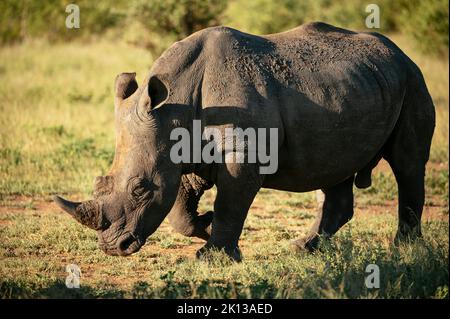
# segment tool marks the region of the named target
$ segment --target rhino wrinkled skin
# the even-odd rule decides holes
[[[371,171],[383,157],[391,165],[398,184],[399,198],[398,208],[399,220],[396,241],[421,237],[420,221],[424,202],[424,174],[435,123],[434,107],[420,70],[393,42],[378,33],[353,32],[322,23],[310,23],[282,33],[260,36],[251,35],[226,27],[207,28],[175,43],[156,60],[142,86],[138,87],[134,73],[122,73],[116,78],[115,89],[116,146],[113,164],[109,174],[95,178],[94,198],[86,202],[71,202],[56,196],[54,201],[81,223],[98,231],[99,245],[107,254],[123,256],[136,253],[167,216],[175,230],[187,236],[194,236],[207,240],[196,256],[201,257],[211,249],[222,249],[235,260],[241,259],[238,242],[249,208],[260,187],[297,192],[321,190],[322,198],[318,215],[308,236],[293,243],[293,248],[311,250],[317,249],[320,238],[328,238],[353,217],[353,184],[360,188],[371,186]],[[203,127],[278,128],[278,171],[271,175],[260,175],[257,163],[173,163],[169,156],[170,150],[176,141],[170,140],[170,133],[176,126],[192,130],[193,120],[201,120]],[[202,214],[196,211],[202,193],[215,185],[217,190],[213,211]]]

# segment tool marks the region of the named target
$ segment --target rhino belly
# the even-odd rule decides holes
[[[310,105],[311,101],[300,101],[300,105],[292,106],[284,111],[284,130],[285,138],[279,150],[279,163],[278,170],[275,174],[266,176],[264,187],[301,192],[332,186],[363,169],[380,151],[394,128],[401,109],[402,99],[399,94],[399,99],[392,98],[388,106],[383,105],[382,98],[373,97],[369,100],[356,100],[357,104],[349,105],[343,104],[341,109],[337,110],[330,107],[322,107],[318,105]]]
[[[338,131],[328,131],[304,132],[307,135],[311,137],[308,141],[294,145],[284,144],[279,151],[279,164],[277,172],[271,175],[266,175],[263,187],[289,191],[302,192],[333,186],[361,170],[377,155],[387,138],[386,132],[379,130],[365,130],[343,129]]]

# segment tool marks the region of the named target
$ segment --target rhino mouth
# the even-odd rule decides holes
[[[100,242],[99,247],[107,254],[113,256],[128,256],[140,250],[143,245],[143,241],[137,236],[130,232],[121,235],[117,240],[114,245],[110,245]]]

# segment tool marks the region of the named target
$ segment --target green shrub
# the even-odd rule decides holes
[[[417,47],[423,52],[428,53],[442,54],[448,51],[449,39],[449,2],[446,0],[439,0],[423,1],[415,0],[406,2],[399,14],[399,19],[398,28],[402,33],[406,34],[414,39]]]
[[[362,30],[366,29],[365,20],[368,14],[365,10],[370,1],[364,0],[337,1],[333,0],[251,0],[138,0],[131,2],[123,0],[107,0],[99,2],[80,0],[76,2],[80,9],[80,29],[66,29],[65,20],[68,14],[64,11],[70,0],[2,0],[0,4],[0,44],[16,42],[29,38],[44,37],[50,40],[90,39],[98,35],[104,36],[105,32],[111,30],[115,40],[127,41],[151,49],[156,53],[160,53],[171,43],[208,26],[224,24],[252,33],[263,34],[280,32],[311,21],[322,21],[342,27]],[[427,53],[442,53],[448,51],[448,0],[421,1],[417,0],[379,0],[381,25],[378,31],[383,33],[392,32],[400,32],[410,35],[420,49]]]
[[[138,1],[132,12],[133,16],[137,19],[150,30],[160,34],[173,35],[180,39],[206,27],[220,24],[220,16],[226,7],[226,0],[158,0],[146,1]]]
[[[20,41],[30,38],[43,37],[52,41],[63,40],[69,40],[77,38],[87,38],[97,34],[102,34],[105,30],[118,26],[124,17],[122,6],[125,1],[114,1],[110,0],[98,2],[86,0],[79,0],[75,2],[80,8],[80,29],[67,29],[65,22],[68,15],[65,11],[67,5],[71,3],[69,0],[43,0],[39,1],[31,0],[2,0],[0,3],[0,43],[11,43]]]

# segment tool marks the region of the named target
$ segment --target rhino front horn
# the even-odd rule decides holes
[[[57,195],[53,197],[54,201],[59,207],[73,216],[76,214],[76,208],[82,203],[78,202],[72,202],[65,199]]]
[[[84,225],[92,229],[97,230],[101,228],[101,220],[99,211],[99,207],[95,201],[77,202],[72,202],[65,199],[59,196],[54,196],[54,200],[57,205],[62,209],[67,212],[72,216],[79,222]]]

